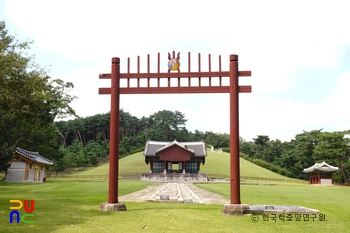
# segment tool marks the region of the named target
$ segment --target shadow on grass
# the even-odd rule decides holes
[[[178,203],[170,202],[168,203],[164,202],[160,203],[156,202],[125,202],[126,208],[127,206],[127,211],[132,212],[136,211],[163,210],[212,210],[217,209],[221,211],[224,205],[218,204],[213,204],[207,205],[203,204],[187,203]]]

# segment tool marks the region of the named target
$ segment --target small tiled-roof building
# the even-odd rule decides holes
[[[175,140],[172,142],[155,141],[147,140],[144,152],[145,160],[146,164],[150,164],[150,173],[199,173],[201,163],[204,165],[207,154],[205,144],[203,141],[193,142],[178,142]]]
[[[11,165],[6,174],[4,181],[15,182],[44,182],[46,179],[45,167],[54,165],[52,161],[42,156],[37,152],[28,151],[17,146],[13,154],[13,158],[9,161]]]
[[[337,167],[331,166],[324,161],[320,163],[316,163],[312,166],[308,168],[303,169],[303,172],[309,174],[309,184],[316,184],[327,185],[331,185],[333,184],[333,180],[332,173],[339,170],[339,168]]]

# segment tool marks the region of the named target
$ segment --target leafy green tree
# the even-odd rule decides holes
[[[78,97],[68,94],[74,87],[73,82],[65,82],[60,79],[51,79],[47,75],[47,81],[46,85],[48,89],[46,101],[47,109],[44,116],[48,116],[51,118],[47,121],[53,124],[54,120],[64,118],[69,115],[78,117],[75,112],[75,110],[69,104]]]
[[[98,142],[96,142],[92,140],[90,140],[84,147],[84,153],[89,153],[95,155],[97,157],[106,157],[107,155],[107,151],[105,147]]]
[[[185,128],[183,128],[179,130],[177,136],[177,140],[183,142],[187,141],[191,141],[190,138],[190,132]]]
[[[12,148],[8,146],[7,143],[5,143],[0,146],[0,174],[3,170],[5,173],[10,166],[10,162],[9,164],[8,161],[10,157],[13,152],[14,151],[10,149]]]
[[[54,159],[53,160],[53,166],[51,167],[47,167],[48,171],[54,171],[57,176],[59,172],[63,172],[68,167],[72,165],[68,163],[70,162],[65,158],[65,148],[62,146],[60,146],[59,150],[58,150],[55,152],[60,154],[56,155]]]
[[[240,144],[240,152],[243,153],[248,156],[251,156],[253,152],[252,149],[252,145],[254,144],[253,142],[249,142],[245,141],[245,139],[241,137],[240,138],[239,142]]]
[[[294,178],[300,178],[307,179],[307,174],[302,173],[303,169],[311,166],[315,163],[314,149],[318,142],[319,135],[321,134],[322,129],[320,130],[313,130],[309,132],[305,131],[302,133],[296,135],[294,140],[292,140],[290,144],[286,146],[285,150],[282,153],[281,158],[278,162],[282,164],[282,166],[288,168],[293,174]]]
[[[76,167],[77,166],[76,157],[75,159],[76,154],[68,150],[67,149],[62,160],[58,161],[61,162],[63,167],[64,167],[64,169],[60,171],[63,171],[68,168],[72,167]]]
[[[152,138],[153,140],[172,141],[179,138],[180,130],[184,129],[186,121],[184,114],[178,111],[173,112],[167,110],[163,110],[153,114],[147,119],[147,123],[146,134],[147,138]]]
[[[338,165],[341,170],[342,175],[344,179],[348,179],[346,173],[348,173],[342,169],[345,169],[342,164],[347,162],[347,155],[349,152],[349,146],[347,146],[347,142],[344,138],[344,132],[324,132],[319,135],[318,140],[318,144],[315,146],[314,151],[315,157],[319,162],[324,161],[332,165],[338,164]]]
[[[76,164],[76,166],[84,168],[83,169],[89,164],[88,155],[84,153],[84,147],[82,142],[78,140],[74,140],[71,146],[68,147],[68,153],[73,159],[73,160]]]
[[[195,130],[193,134],[192,132],[190,135],[190,137],[189,141],[197,141],[204,140],[205,138],[205,133],[201,132],[203,131]]]
[[[214,145],[213,144],[215,141],[217,137],[217,136],[214,132],[210,131],[206,131],[204,134],[205,136],[203,140],[204,140],[206,144],[210,145]]]
[[[226,134],[217,134],[216,138],[215,139],[212,144],[215,148],[222,148],[229,147],[230,145],[230,135],[225,133]]]
[[[130,151],[132,144],[132,137],[124,137],[122,141],[120,143],[120,152],[125,152],[123,153]]]
[[[90,164],[93,166],[97,166],[99,161],[96,155],[94,154],[90,154],[92,155],[88,155],[88,159]]]
[[[255,149],[256,147],[255,153],[256,153],[255,157],[261,159],[266,160],[264,161],[270,162],[270,155],[268,151],[268,143],[270,140],[270,138],[268,136],[264,135],[258,135],[257,138],[253,138],[253,140],[256,146]]]
[[[282,157],[282,153],[285,147],[285,143],[283,143],[278,139],[267,142],[269,143],[268,144],[268,145],[266,153],[268,154],[268,158],[269,157],[271,162],[276,164],[277,165],[275,162],[275,160],[277,160]]]
[[[83,153],[85,157],[86,159],[87,157],[87,164],[91,164],[93,166],[97,166],[98,164],[98,155],[101,153],[100,148],[101,150],[101,146],[100,144],[96,142],[91,140],[85,145],[83,149]]]
[[[344,139],[344,134],[341,132],[322,132],[318,137],[318,143],[314,148],[314,154],[316,159],[320,161],[323,160],[327,160],[329,164],[330,163],[336,164],[345,157],[348,150],[348,145],[347,147],[346,142]]]
[[[57,151],[60,145],[60,134],[52,123],[56,117],[63,117],[70,114],[75,114],[69,104],[74,98],[67,93],[65,88],[71,88],[73,84],[64,82],[58,79],[53,80],[49,77],[44,69],[34,62],[34,56],[29,56],[27,51],[30,47],[31,41],[20,42],[13,36],[9,35],[4,21],[0,21],[0,117],[0,156],[0,171],[6,171],[9,165],[7,161],[11,157],[15,147],[19,146],[28,150],[37,151],[46,157],[51,158],[58,155]]]
[[[120,140],[122,140],[124,136],[129,136],[136,137],[140,127],[139,123],[139,119],[137,117],[133,116],[128,112],[125,112],[122,108],[120,111]]]

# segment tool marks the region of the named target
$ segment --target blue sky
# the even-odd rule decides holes
[[[84,117],[108,112],[110,107],[110,97],[98,95],[98,87],[109,87],[109,80],[98,80],[98,73],[110,73],[110,62],[112,57],[120,57],[122,66],[129,56],[134,64],[138,54],[143,62],[150,53],[152,61],[160,51],[163,66],[166,71],[167,53],[173,50],[181,52],[182,70],[186,70],[187,51],[192,53],[192,70],[195,70],[197,52],[202,53],[202,70],[205,70],[207,54],[211,53],[214,67],[219,53],[222,57],[223,68],[227,70],[229,54],[239,54],[239,70],[252,70],[252,77],[240,77],[240,84],[252,85],[253,93],[240,93],[240,134],[246,140],[251,140],[258,135],[268,135],[272,139],[288,141],[303,130],[324,129],[324,131],[338,131],[350,129],[349,91],[350,81],[350,32],[347,28],[350,18],[346,1],[275,1],[271,0],[261,1],[201,1],[200,5],[195,1],[125,1],[90,0],[82,1],[10,0],[12,1],[0,1],[0,20],[4,20],[11,35],[16,35],[19,40],[35,40],[30,53],[35,54],[37,62],[43,67],[49,67],[51,77],[73,82],[75,87],[72,93],[79,98],[72,105],[79,115]],[[186,126],[190,130],[210,131],[224,133],[229,133],[229,100],[226,94],[198,95],[134,95],[122,96],[120,107],[138,117],[147,116],[162,109],[178,110],[184,113],[188,121]]]

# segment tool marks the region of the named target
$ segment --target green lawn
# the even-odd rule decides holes
[[[275,182],[277,186],[241,185],[241,195],[242,203],[253,204],[275,204],[300,205],[318,209],[326,215],[326,221],[319,221],[317,218],[315,222],[296,221],[286,222],[277,220],[277,222],[270,221],[266,222],[262,221],[262,215],[257,223],[252,222],[250,216],[237,217],[229,216],[224,216],[221,212],[223,205],[215,205],[160,203],[125,203],[129,211],[123,212],[99,212],[99,205],[107,200],[107,192],[108,182],[104,179],[89,180],[85,179],[48,179],[47,183],[39,184],[11,183],[0,182],[0,232],[60,232],[64,233],[75,232],[181,232],[308,232],[348,232],[350,228],[350,201],[349,197],[350,187],[328,187],[310,186],[302,184]],[[9,199],[35,199],[34,224],[9,224]],[[121,180],[119,187],[120,195],[128,193],[145,187],[151,184],[140,181],[127,181]],[[223,194],[225,197],[229,197],[229,184],[202,184],[198,186]],[[147,229],[141,228],[147,225]]]
[[[295,221],[263,221],[260,214],[258,223],[254,223],[250,216],[235,217],[222,215],[223,205],[211,205],[172,203],[139,203],[129,202],[125,203],[128,210],[124,212],[99,212],[99,206],[107,200],[108,190],[108,179],[73,179],[49,178],[47,182],[42,184],[22,183],[10,183],[0,182],[0,233],[7,232],[60,232],[64,233],[75,232],[177,232],[306,232],[314,233],[331,232],[347,232],[350,227],[350,187],[329,187],[311,186],[299,183],[279,182],[247,180],[241,184],[241,201],[246,204],[299,205],[320,210],[326,217],[326,221]],[[35,199],[34,224],[19,223],[9,224],[10,199],[27,200]],[[209,153],[205,165],[201,167],[201,173],[207,173],[229,175],[229,153]],[[149,166],[145,164],[142,152],[120,159],[120,173],[133,173],[148,172]],[[240,176],[247,176],[273,178],[285,178],[241,158],[240,163]],[[139,181],[119,180],[119,196],[147,187],[153,183]],[[227,197],[230,196],[228,183],[216,183],[212,184],[198,184],[198,186]],[[108,163],[98,167],[75,173],[79,175],[108,175]],[[263,186],[273,182],[274,186]],[[19,213],[24,214],[23,208]]]

